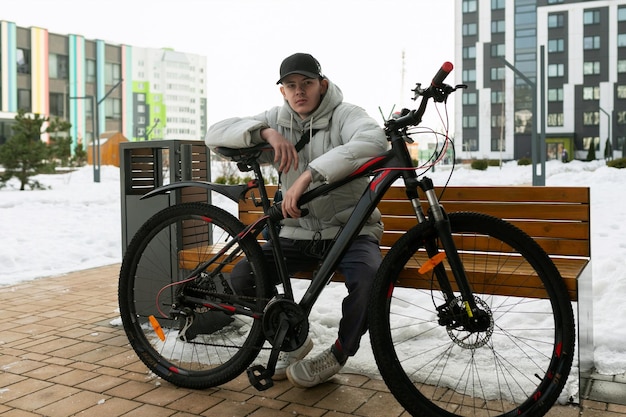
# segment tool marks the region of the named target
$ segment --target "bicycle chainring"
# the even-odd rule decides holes
[[[264,314],[262,319],[263,329],[267,340],[274,346],[276,337],[284,321],[288,327],[287,332],[280,346],[280,350],[287,352],[295,350],[305,342],[309,329],[308,317],[304,313],[298,304],[293,301],[277,296],[270,301],[265,308]]]

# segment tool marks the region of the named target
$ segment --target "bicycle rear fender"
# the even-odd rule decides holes
[[[174,190],[190,187],[195,187],[204,188],[210,191],[214,191],[229,198],[235,202],[245,199],[246,194],[251,188],[256,188],[256,185],[250,183],[244,184],[227,185],[203,181],[181,181],[158,187],[142,196],[141,199],[147,199],[157,195],[165,194]]]

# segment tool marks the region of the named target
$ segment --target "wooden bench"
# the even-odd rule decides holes
[[[489,214],[504,219],[522,229],[536,241],[552,259],[562,275],[571,301],[576,303],[578,338],[579,375],[593,371],[593,341],[592,288],[590,246],[590,193],[587,187],[484,186],[480,187],[448,186],[441,200],[447,212],[469,211]],[[481,257],[481,270],[474,271],[465,264],[476,291],[476,284],[480,283],[480,292],[521,297],[541,297],[545,293],[539,287],[538,280],[529,273],[529,269],[519,268],[509,272],[509,285],[492,286],[489,280],[490,275],[484,266],[494,265],[489,262],[505,249],[499,248],[495,253],[483,247],[479,255],[471,255]],[[406,198],[403,187],[392,187],[385,195],[378,207],[381,212],[385,230],[380,244],[383,254],[411,227],[417,224],[411,204]],[[208,259],[209,254],[216,252],[217,246],[198,245],[194,237],[195,247],[181,251],[179,259],[180,266],[190,270],[201,259]],[[417,273],[418,262],[413,269],[406,267],[406,273],[400,277],[400,285],[421,288],[432,288],[433,283],[429,276]],[[238,205],[239,218],[245,224],[250,224],[262,215],[262,209],[254,205],[249,198]],[[310,278],[310,272],[300,272],[294,278]],[[275,186],[268,186],[268,195],[273,196],[276,190]],[[335,273],[334,281],[342,281],[342,276]],[[463,249],[459,240],[456,245]]]
[[[448,186],[441,200],[447,212],[470,211],[489,214],[506,220],[523,230],[535,240],[552,259],[562,275],[572,301],[577,303],[578,321],[578,338],[579,370],[588,372],[593,366],[593,345],[590,235],[590,193],[588,187],[483,186],[479,187]],[[381,246],[383,253],[416,222],[412,206],[406,198],[403,187],[392,187],[385,195],[378,207],[382,214],[384,230]],[[515,286],[492,288],[494,292],[506,295],[536,297],[532,282],[523,270],[517,270],[518,279],[510,280]],[[248,199],[239,203],[239,217],[246,225],[260,217],[263,211]],[[430,288],[432,281],[420,278],[415,270],[410,272],[402,284],[422,288]],[[310,278],[310,273],[297,273],[296,278]],[[269,195],[274,195],[275,187],[269,186]],[[341,274],[336,274],[333,280],[342,280]],[[488,261],[489,254],[485,252],[483,260]]]

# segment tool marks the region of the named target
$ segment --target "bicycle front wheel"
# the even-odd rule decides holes
[[[414,416],[522,416],[535,417],[544,415],[559,397],[571,368],[574,350],[574,317],[567,290],[556,267],[540,246],[521,230],[502,220],[479,213],[453,213],[449,216],[453,236],[478,308],[487,313],[489,320],[481,330],[466,328],[459,319],[466,308],[452,281],[455,298],[444,300],[433,272],[417,271],[428,259],[424,249],[425,242],[436,240],[437,233],[429,223],[417,225],[406,233],[391,249],[383,261],[374,285],[369,313],[371,341],[378,367],[393,396]],[[453,282],[449,266],[444,259],[443,264]]]
[[[266,265],[259,245],[254,236],[242,237],[226,250],[220,251],[241,233],[245,227],[235,216],[217,207],[202,203],[185,203],[166,208],[149,219],[138,231],[128,247],[121,266],[119,285],[119,304],[122,322],[131,345],[141,360],[157,375],[178,386],[199,389],[223,384],[238,376],[250,365],[265,342],[260,319],[263,308],[268,301],[272,286],[266,282]],[[253,273],[245,295],[236,294],[230,275],[233,266],[244,257],[251,263]],[[206,267],[197,268],[207,262]]]

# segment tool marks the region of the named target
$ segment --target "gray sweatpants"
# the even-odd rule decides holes
[[[365,236],[360,236],[351,245],[339,263],[338,271],[344,275],[348,294],[342,302],[342,317],[340,321],[338,333],[338,341],[343,353],[348,356],[353,356],[359,348],[361,338],[367,330],[367,313],[372,284],[382,259],[379,245],[376,239]],[[302,241],[281,238],[280,242],[287,262],[287,269],[290,274],[300,271],[309,270],[318,264],[319,258],[303,249]],[[236,293],[244,295],[254,295],[253,280],[245,277],[251,278],[251,269],[246,259],[234,266],[231,276],[231,284]],[[271,242],[267,242],[262,247],[270,268],[270,273],[275,275]]]

